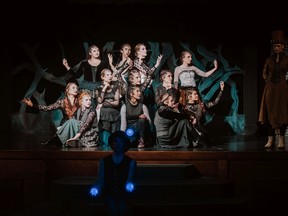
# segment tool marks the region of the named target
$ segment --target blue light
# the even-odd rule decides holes
[[[126,190],[129,192],[133,192],[134,190],[134,184],[130,182],[131,183],[127,183],[126,186]]]
[[[126,131],[126,135],[130,137],[134,135],[134,130],[130,128],[129,127]]]
[[[90,190],[91,197],[92,196],[97,196],[99,192],[97,188],[96,187],[92,187]]]

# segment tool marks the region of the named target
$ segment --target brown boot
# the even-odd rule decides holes
[[[268,136],[268,140],[265,146],[263,147],[268,148],[269,148],[273,147],[274,143],[273,136]]]
[[[285,136],[279,136],[278,149],[284,149],[285,147]]]

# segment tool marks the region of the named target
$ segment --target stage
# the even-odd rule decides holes
[[[217,145],[185,149],[159,149],[155,147],[148,147],[143,149],[131,148],[126,154],[137,160],[138,166],[163,166],[168,167],[188,165],[192,165],[202,177],[222,182],[225,186],[229,181],[229,201],[225,202],[225,205],[216,199],[208,201],[189,202],[185,204],[185,208],[198,206],[197,215],[208,215],[207,210],[205,214],[202,209],[216,205],[218,210],[222,212],[224,208],[231,209],[223,215],[240,215],[238,209],[245,209],[245,213],[251,213],[265,215],[275,212],[273,205],[277,206],[277,212],[284,209],[284,201],[282,197],[287,195],[288,189],[288,153],[287,136],[285,149],[265,149],[266,138],[254,135],[248,136],[228,136],[222,137]],[[0,181],[4,199],[1,203],[1,208],[4,216],[17,215],[28,215],[27,212],[33,208],[49,205],[51,198],[51,189],[55,183],[67,178],[80,178],[89,185],[86,181],[93,183],[97,174],[99,159],[111,154],[111,150],[100,147],[90,148],[74,148],[48,147],[43,146],[39,143],[48,138],[48,134],[12,134],[11,143],[8,147],[2,147],[0,151],[1,165]],[[143,214],[146,207],[139,204],[138,208],[142,208]],[[233,199],[232,205],[227,204]],[[178,206],[184,206],[183,202]],[[147,177],[150,173],[148,168]],[[202,185],[198,180],[197,184]],[[231,183],[233,186],[231,191]]]

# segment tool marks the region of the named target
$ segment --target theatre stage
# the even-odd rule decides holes
[[[151,147],[142,149],[132,148],[126,153],[136,160],[139,166],[149,165],[153,166],[162,165],[168,166],[183,165],[192,165],[202,176],[220,181],[233,183],[232,198],[244,200],[246,209],[242,207],[233,209],[224,215],[236,215],[241,208],[252,213],[261,213],[261,215],[269,215],[284,208],[284,200],[288,193],[288,138],[287,136],[285,149],[264,149],[266,138],[260,136],[250,135],[248,136],[230,136],[221,138],[218,144],[212,146],[187,149],[168,150]],[[2,194],[1,207],[3,216],[23,215],[35,206],[50,202],[51,186],[56,181],[69,177],[83,179],[96,179],[99,159],[111,154],[111,150],[106,150],[101,147],[89,148],[68,148],[42,147],[39,143],[49,137],[44,134],[12,134],[10,144],[0,148],[0,187]],[[202,208],[201,213],[195,215],[205,215]]]

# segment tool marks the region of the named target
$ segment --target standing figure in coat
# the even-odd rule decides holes
[[[265,63],[263,71],[263,77],[266,84],[265,85],[262,97],[261,105],[258,119],[261,124],[267,124],[268,128],[268,140],[264,148],[270,148],[274,146],[275,129],[279,129],[280,133],[278,145],[278,149],[285,148],[285,131],[287,127],[288,123],[288,87],[286,81],[286,74],[288,70],[288,56],[284,53],[285,43],[284,31],[273,31],[272,36],[271,45],[272,43],[273,52],[272,56],[268,57]]]

